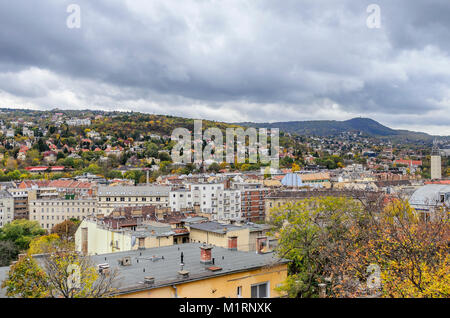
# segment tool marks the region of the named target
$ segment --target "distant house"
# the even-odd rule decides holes
[[[27,127],[24,127],[22,132],[23,136],[34,137],[34,132]]]
[[[52,151],[47,151],[43,153],[43,159],[46,163],[51,164],[55,163],[56,161],[56,153]]]
[[[15,136],[15,131],[12,129],[10,129],[6,131],[6,137],[11,137],[11,138]]]

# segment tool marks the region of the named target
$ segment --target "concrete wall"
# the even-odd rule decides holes
[[[218,298],[222,297],[233,298],[237,298],[237,287],[242,286],[242,298],[251,298],[251,285],[267,282],[269,283],[269,298],[280,297],[284,295],[274,290],[287,279],[287,265],[284,264],[260,269],[237,273],[180,284],[176,284],[178,298]],[[125,298],[175,298],[175,289],[172,287],[163,287],[119,296]]]

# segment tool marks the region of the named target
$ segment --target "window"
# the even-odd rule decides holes
[[[237,289],[237,298],[242,298],[242,286],[238,286]]]
[[[251,287],[251,298],[265,298],[269,297],[268,292],[268,282],[265,282],[265,283],[253,285]]]

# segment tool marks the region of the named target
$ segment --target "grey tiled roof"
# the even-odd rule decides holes
[[[204,231],[217,233],[222,234],[226,233],[230,231],[239,230],[244,229],[244,227],[230,224],[222,224],[217,222],[212,221],[208,222],[207,222],[191,224],[190,227],[192,229],[196,229]]]
[[[116,196],[121,196],[119,195],[128,196],[169,196],[170,187],[164,186],[105,186],[99,186],[98,191],[98,196],[109,196],[107,195]]]
[[[95,265],[108,263],[111,270],[117,269],[119,274],[115,286],[118,290],[118,293],[132,292],[165,286],[171,286],[185,282],[197,280],[255,269],[280,264],[288,263],[289,261],[285,259],[280,259],[273,253],[259,254],[252,252],[233,251],[219,247],[213,247],[212,252],[212,258],[214,258],[214,265],[205,265],[200,262],[200,243],[190,243],[163,247],[106,254],[92,256],[91,258]],[[178,275],[178,271],[180,271],[181,253],[183,251],[184,261],[184,270],[189,272],[189,277],[183,278]],[[119,265],[119,260],[125,257],[131,257],[131,266],[126,266]],[[8,273],[9,267],[0,267],[0,281],[3,281]],[[149,276],[154,278],[154,284],[150,286],[144,284],[144,279]],[[207,268],[211,266],[221,267],[221,270],[213,272]],[[5,297],[5,290],[0,290],[0,298]]]
[[[249,223],[240,225],[228,224],[223,224],[218,222],[212,221],[208,221],[210,222],[194,223],[189,225],[190,228],[204,231],[217,233],[220,234],[224,234],[230,231],[243,230],[241,229],[249,228],[251,232],[256,231],[270,230],[270,226],[265,224],[261,224]]]
[[[204,279],[204,278],[218,276],[288,262],[286,259],[280,259],[272,253],[262,254],[251,252],[232,251],[221,247],[213,247],[212,252],[212,258],[214,258],[214,265],[205,265],[200,262],[200,243],[189,243],[164,247],[91,256],[96,264],[108,263],[111,269],[115,268],[119,270],[119,278],[116,286],[120,292],[129,292],[147,289],[154,287],[169,286],[188,281]],[[189,271],[189,278],[182,278],[177,275],[180,270],[181,252],[183,252],[184,258],[184,270]],[[117,263],[121,259],[126,256],[131,257],[132,266],[122,266]],[[149,276],[153,277],[155,281],[153,286],[149,287],[144,284],[144,278]],[[214,272],[207,269],[211,266],[216,266],[223,269]],[[151,260],[153,256],[155,260]]]

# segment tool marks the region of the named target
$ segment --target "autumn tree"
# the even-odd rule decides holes
[[[450,297],[450,234],[449,213],[444,210],[436,209],[430,218],[424,218],[409,206],[408,202],[400,200],[395,200],[386,207],[379,217],[374,220],[376,233],[367,246],[369,250],[373,251],[369,256],[381,267],[382,294],[386,297],[441,297],[446,298]]]
[[[104,273],[99,273],[95,265],[88,256],[84,256],[74,251],[70,251],[60,246],[46,255],[41,255],[38,257],[33,257],[29,254],[23,257],[15,264],[11,268],[6,279],[2,284],[2,288],[6,288],[6,295],[9,297],[32,298],[98,298],[111,297],[115,290],[114,285],[117,279],[118,272],[114,270]]]
[[[30,243],[30,248],[29,246],[28,253],[31,255],[48,253],[56,249],[62,245],[63,243],[60,238],[57,234],[50,234],[34,238]]]
[[[66,241],[73,241],[75,236],[75,233],[81,221],[69,220],[64,221],[64,222],[57,224],[52,228],[51,233],[56,234],[63,240]]]
[[[365,216],[361,204],[357,201],[350,198],[340,197],[312,197],[295,202],[291,202],[273,210],[270,223],[274,226],[273,230],[279,239],[277,253],[280,257],[290,259],[289,277],[282,289],[292,297],[318,297],[318,284],[327,283],[333,286],[342,285],[346,277],[352,276],[363,275],[365,270],[364,265],[349,268],[344,272],[341,265],[346,259],[353,247],[355,239],[349,229],[357,223],[364,223]]]
[[[6,289],[6,297],[25,298],[41,298],[48,297],[47,278],[45,273],[33,258],[28,255],[20,258],[16,263],[11,266],[6,279],[2,282],[1,287]]]
[[[279,237],[278,256],[292,260],[288,279],[281,288],[292,297],[317,297],[319,284],[325,284],[329,297],[358,297],[372,295],[387,297],[450,297],[450,283],[449,251],[450,241],[449,215],[447,211],[436,209],[430,217],[425,217],[410,207],[407,201],[398,198],[367,194],[362,198],[349,196],[345,198],[328,197],[303,199],[274,209],[271,222],[274,226],[274,233]]]

